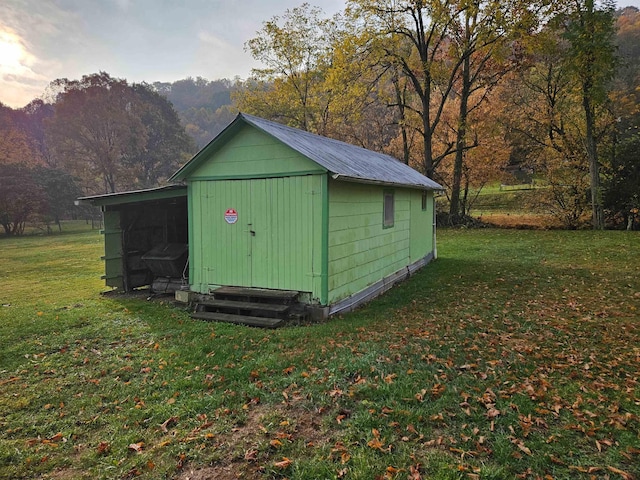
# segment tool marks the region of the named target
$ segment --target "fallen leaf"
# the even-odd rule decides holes
[[[501,411],[495,408],[489,408],[487,411],[486,416],[491,419],[495,418],[501,414]]]
[[[138,453],[141,453],[143,449],[144,445],[144,442],[140,442],[136,443],[133,443],[128,445],[128,449],[134,451]]]
[[[161,428],[164,433],[168,433],[168,427],[173,424],[177,423],[179,417],[173,416],[166,420],[161,424],[160,425]]]
[[[615,467],[611,466],[607,466],[608,470],[619,475],[625,480],[634,480],[634,476],[631,474]]]
[[[382,448],[384,444],[377,438],[373,438],[375,439],[370,440],[367,444],[370,448],[375,449],[382,449]]]
[[[107,453],[110,449],[110,444],[107,442],[100,442],[97,447],[97,453],[99,454],[103,454]]]
[[[289,458],[285,457],[283,457],[283,459],[281,461],[273,463],[275,467],[280,469],[284,469],[288,468],[291,464],[292,462]]]

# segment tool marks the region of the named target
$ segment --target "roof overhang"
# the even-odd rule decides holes
[[[330,175],[332,179],[339,181],[385,186],[392,187],[410,188],[428,191],[434,191],[439,192],[444,190],[444,188],[435,182],[431,185],[388,182],[384,181],[337,174]]]
[[[119,205],[143,202],[182,197],[187,197],[187,185],[174,184],[161,187],[123,192],[81,197],[75,200],[75,205],[89,205],[96,206]]]

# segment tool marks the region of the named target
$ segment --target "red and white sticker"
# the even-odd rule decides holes
[[[238,220],[238,214],[236,210],[232,208],[228,209],[227,209],[224,215],[225,221],[229,224],[235,224]]]

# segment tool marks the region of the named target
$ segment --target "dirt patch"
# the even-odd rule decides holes
[[[487,225],[502,228],[527,229],[557,229],[562,227],[556,219],[550,215],[540,214],[523,214],[519,213],[507,214],[501,214],[494,213],[481,216],[478,220]]]
[[[279,446],[288,443],[299,442],[309,449],[319,448],[332,440],[331,433],[322,426],[322,414],[291,404],[273,405],[256,405],[248,412],[246,421],[237,425],[214,447],[219,457],[215,464],[205,467],[199,467],[195,465],[187,465],[175,479],[180,480],[231,480],[240,478],[250,480],[264,478],[265,465],[282,459],[282,455],[278,452]]]

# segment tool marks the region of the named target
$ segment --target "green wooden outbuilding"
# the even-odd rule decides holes
[[[436,257],[434,195],[442,188],[437,183],[390,156],[241,113],[229,126],[170,178],[170,182],[186,184],[188,244],[188,282],[191,292],[208,295],[223,286],[298,292],[298,299],[326,316],[350,309],[378,295]],[[100,197],[107,212],[111,200]]]

